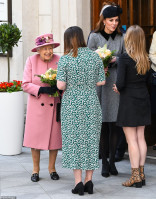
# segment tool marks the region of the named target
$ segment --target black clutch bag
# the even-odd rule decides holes
[[[61,103],[57,103],[56,112],[56,120],[57,122],[61,121]]]
[[[110,63],[108,64],[108,68],[112,68],[117,66],[117,62],[113,62],[115,63]]]

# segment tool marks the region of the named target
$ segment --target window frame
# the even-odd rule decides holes
[[[4,22],[5,24],[5,22],[8,23],[12,24],[12,0],[7,0],[8,4],[8,9],[7,7],[8,11],[8,21],[1,21],[0,19],[1,24],[2,23]],[[0,57],[5,57],[8,55],[6,55],[1,52],[0,53]],[[12,57],[12,50],[10,50],[9,53],[9,57]]]

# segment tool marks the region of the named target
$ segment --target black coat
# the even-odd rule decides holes
[[[117,79],[116,85],[120,94],[119,111],[118,109],[117,124],[118,126],[127,127],[134,127],[148,125],[151,123],[151,119],[150,100],[149,93],[147,87],[147,83],[151,83],[151,72],[147,72],[145,75],[141,75],[137,74],[136,66],[136,62],[126,54],[122,54],[119,58],[118,64]]]
[[[155,83],[152,83],[150,89],[151,103],[151,113],[155,115],[156,115],[156,87]],[[154,75],[155,76],[154,72],[155,74],[155,72],[153,69],[152,72]],[[152,77],[155,79],[156,81],[156,78]]]

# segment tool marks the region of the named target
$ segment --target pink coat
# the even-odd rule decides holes
[[[22,89],[30,95],[28,97],[27,108],[26,123],[25,128],[24,141],[23,145],[27,147],[38,149],[46,150],[50,150],[59,149],[62,147],[61,130],[61,123],[56,121],[56,106],[60,101],[59,97],[50,97],[46,94],[41,94],[39,97],[38,94],[39,88],[42,86],[49,86],[41,82],[39,77],[33,75],[39,75],[44,73],[50,68],[57,69],[57,65],[60,57],[54,54],[51,62],[46,63],[40,59],[40,55],[38,54],[32,56],[27,59],[25,68],[24,73]]]

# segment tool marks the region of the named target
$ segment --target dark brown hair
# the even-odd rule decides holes
[[[103,15],[101,13],[99,21],[97,22],[96,27],[94,31],[96,33],[100,32],[100,31],[104,30],[104,25],[103,20],[105,19]],[[113,2],[107,1],[105,1],[102,6],[102,8],[106,5],[116,6],[118,5]],[[119,18],[119,23],[117,29],[118,34],[122,35],[121,31],[120,30],[121,25],[119,24],[121,23],[120,16],[118,16]]]
[[[78,52],[78,48],[81,47],[86,47],[86,44],[84,38],[83,32],[81,28],[77,26],[73,26],[71,27],[70,27],[65,31],[64,36],[64,55],[69,54],[67,53],[71,53],[73,57],[77,57]]]

